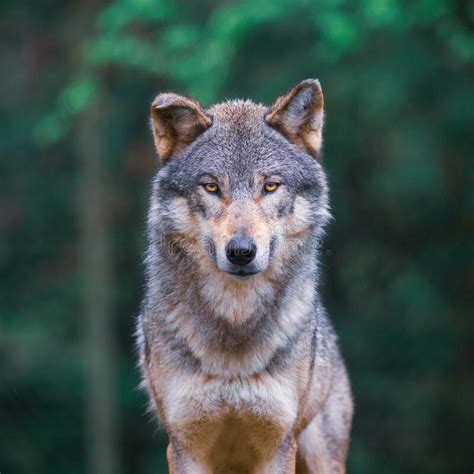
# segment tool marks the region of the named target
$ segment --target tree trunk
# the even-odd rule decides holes
[[[110,195],[105,164],[105,152],[103,144],[103,128],[105,109],[103,101],[102,104],[97,103],[80,117],[77,132],[77,151],[79,156],[78,211],[79,216],[81,249],[80,256],[81,272],[84,333],[84,348],[87,364],[87,385],[85,414],[86,424],[86,444],[88,468],[89,474],[118,474],[119,464],[117,455],[115,385],[115,360],[113,323],[111,325],[113,289],[111,253],[108,231],[109,219],[107,211]]]

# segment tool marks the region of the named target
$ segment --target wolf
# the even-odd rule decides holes
[[[151,105],[151,125],[159,163],[152,187],[147,224],[148,248],[145,261],[145,294],[137,326],[137,341],[141,376],[153,408],[169,437],[167,456],[170,473],[344,473],[349,442],[353,408],[350,384],[334,331],[323,306],[319,291],[318,251],[325,226],[330,218],[327,180],[321,158],[324,100],[319,80],[309,79],[300,83],[268,107],[246,100],[229,101],[204,109],[197,100],[173,93],[160,93]]]

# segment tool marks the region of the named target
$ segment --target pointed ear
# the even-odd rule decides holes
[[[317,155],[320,151],[322,143],[322,133],[324,110],[324,102],[322,90],[319,81],[314,79],[309,79],[301,82],[285,95],[278,98],[265,115],[265,120],[269,125],[277,130],[285,136],[289,141],[313,155]]]
[[[204,131],[212,125],[212,119],[205,112],[201,106],[196,100],[172,93],[163,93],[156,97],[151,106],[151,120],[155,144],[160,158],[164,162],[181,151]]]

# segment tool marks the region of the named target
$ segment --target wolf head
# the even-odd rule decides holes
[[[202,271],[217,272],[224,278],[230,278],[240,281],[251,279],[252,275],[283,270],[288,263],[304,253],[304,246],[315,243],[329,216],[326,178],[320,162],[323,119],[323,94],[318,80],[305,80],[278,99],[270,108],[247,101],[231,101],[215,105],[206,111],[196,100],[171,93],[159,94],[151,105],[151,122],[160,168],[155,180],[149,217],[149,231],[152,241],[159,242],[166,258],[191,258]]]

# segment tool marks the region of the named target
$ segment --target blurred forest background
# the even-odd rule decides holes
[[[145,412],[147,398],[136,389],[138,382],[132,334],[142,292],[142,265],[147,196],[156,161],[148,123],[149,104],[158,91],[173,90],[194,95],[206,105],[225,98],[248,97],[267,103],[302,79],[318,76],[325,92],[327,109],[324,158],[331,181],[334,219],[324,245],[324,297],[340,338],[355,393],[356,411],[348,470],[349,474],[471,473],[474,468],[474,339],[473,310],[474,278],[473,247],[474,209],[474,3],[466,0],[331,0],[309,1],[271,0],[224,1],[132,0],[2,0],[0,8],[1,92],[0,121],[0,466],[1,474],[165,474],[165,436]]]

